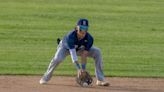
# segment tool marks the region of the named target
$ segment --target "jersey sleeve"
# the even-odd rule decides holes
[[[74,35],[72,34],[70,34],[66,37],[68,37],[67,40],[68,48],[70,49],[74,49],[75,48]]]
[[[77,60],[78,62],[78,59],[75,48],[75,36],[76,34],[72,32],[73,33],[68,34],[67,37],[67,42],[69,51],[73,62],[74,64]]]
[[[74,62],[78,61],[78,56],[77,58],[76,50],[74,49],[69,49],[69,50],[71,57],[73,63],[76,63]]]

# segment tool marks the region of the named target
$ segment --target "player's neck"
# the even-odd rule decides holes
[[[84,38],[84,37],[81,36],[77,34],[78,41],[79,40],[80,40]]]

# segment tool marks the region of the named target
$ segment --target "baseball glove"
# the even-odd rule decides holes
[[[92,85],[93,81],[93,80],[90,74],[86,71],[83,71],[79,74],[78,75],[76,78],[76,81],[79,85],[83,87],[90,86]]]

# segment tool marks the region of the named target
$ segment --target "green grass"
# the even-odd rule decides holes
[[[95,40],[94,45],[101,48],[104,62],[104,72],[106,76],[119,76],[142,77],[164,77],[164,11],[164,1],[162,0],[80,0],[82,1],[76,0],[0,0],[0,74],[42,74],[45,72],[48,65],[55,52],[57,44],[56,43],[56,38],[65,36],[64,35],[68,32],[74,28],[77,20],[80,18],[88,18],[90,22],[90,27],[89,32],[94,36]],[[71,61],[70,57],[67,57],[65,61],[58,67],[54,74],[61,75],[75,75],[76,71],[74,66]],[[87,69],[91,71],[91,74],[94,74],[94,64],[92,59],[89,59],[88,62]]]

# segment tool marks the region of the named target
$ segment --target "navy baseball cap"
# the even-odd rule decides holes
[[[87,31],[89,26],[89,23],[87,19],[80,19],[77,23],[77,24],[80,28],[80,30],[84,30]]]

